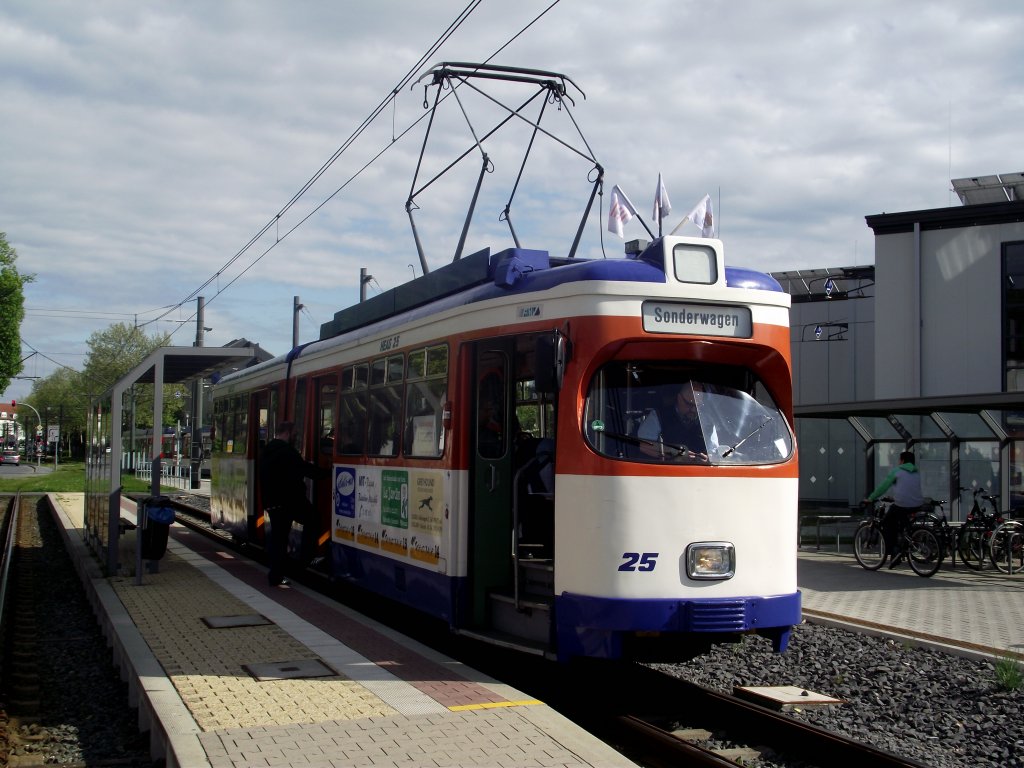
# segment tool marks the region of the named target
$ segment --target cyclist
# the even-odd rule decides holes
[[[921,476],[915,463],[915,454],[911,451],[904,451],[900,455],[898,464],[865,500],[866,503],[873,502],[890,490],[894,501],[890,506],[882,523],[882,529],[887,551],[892,553],[889,566],[890,570],[906,556],[899,549],[898,531],[907,524],[911,515],[919,510],[924,502],[921,487]]]

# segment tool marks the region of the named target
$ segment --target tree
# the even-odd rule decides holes
[[[169,335],[149,337],[142,329],[123,322],[92,334],[87,341],[88,351],[83,372],[64,367],[35,382],[28,401],[46,418],[47,425],[60,423],[62,447],[75,455],[82,449],[91,398],[101,396],[156,349],[169,343]],[[133,388],[125,405],[123,429],[127,432],[131,431],[130,415],[135,414],[135,426],[145,429],[152,427],[153,385],[142,384]],[[167,426],[183,419],[188,390],[180,385],[167,385],[164,389],[163,421]]]
[[[106,330],[94,332],[87,341],[88,352],[82,373],[91,394],[98,395],[110,388],[122,377],[143,361],[148,355],[160,347],[169,344],[169,335],[149,337],[144,330],[129,323],[124,322],[111,325]]]
[[[43,417],[47,426],[54,425],[59,427],[62,452],[78,456],[84,443],[84,439],[89,401],[79,372],[63,366],[48,376],[35,381],[28,400]]]
[[[110,388],[122,377],[143,361],[147,356],[160,347],[169,345],[170,335],[147,336],[144,330],[128,323],[119,323],[110,326],[104,331],[92,333],[87,342],[89,350],[82,375],[87,390],[94,395],[101,394]],[[134,400],[137,427],[152,427],[152,385],[136,385]],[[173,424],[180,415],[182,398],[174,398],[174,392],[184,391],[180,385],[167,385],[163,393],[163,419],[165,424]]]
[[[5,391],[11,380],[21,372],[23,367],[21,348],[20,325],[24,318],[24,286],[34,281],[35,275],[22,274],[16,269],[17,252],[8,244],[5,232],[0,232],[0,391]]]

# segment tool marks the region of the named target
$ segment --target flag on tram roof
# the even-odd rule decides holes
[[[659,174],[654,203],[653,214],[654,221],[659,221],[665,218],[670,214],[672,209],[665,185],[664,185],[661,172]]]
[[[714,228],[712,202],[709,193],[701,200],[697,204],[684,219],[683,222],[687,221],[691,221],[700,228],[702,237],[714,237]]]
[[[616,234],[621,238],[624,238],[623,225],[633,218],[637,213],[636,209],[621,190],[618,185],[614,185],[611,192],[608,225],[608,230]]]

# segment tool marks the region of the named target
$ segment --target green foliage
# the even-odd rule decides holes
[[[995,674],[997,683],[1002,689],[1010,691],[1017,690],[1024,686],[1024,668],[1016,658],[1008,656],[1004,656],[997,660],[995,667]]]
[[[16,267],[17,253],[7,242],[6,233],[0,232],[0,391],[6,390],[12,378],[18,375],[22,370],[20,326],[24,318],[24,286],[34,281],[34,275],[20,274]]]
[[[68,368],[60,368],[48,376],[34,382],[32,391],[27,400],[43,417],[47,425],[54,424],[59,425],[64,443],[74,434],[84,434],[88,404],[88,399],[81,386],[81,374]]]
[[[117,381],[136,367],[152,352],[169,343],[169,335],[148,336],[144,330],[129,323],[119,323],[92,334],[87,341],[89,350],[83,372],[63,368],[36,382],[27,401],[47,418],[48,423],[60,422],[63,440],[78,435],[79,443],[84,435],[87,414],[91,397],[98,396],[109,390]],[[134,411],[136,427],[152,428],[153,386],[141,384],[133,388],[123,405],[126,420]],[[181,385],[166,385],[163,394],[163,419],[165,425],[172,425],[177,421],[183,421],[188,389]]]
[[[112,325],[105,330],[93,333],[87,341],[89,351],[82,374],[93,394],[100,394],[111,388],[117,381],[135,368],[151,353],[170,342],[169,334],[148,337],[144,330],[126,322]],[[124,406],[126,419],[130,419],[134,410],[135,426],[150,429],[153,425],[153,385],[134,385]],[[181,410],[185,397],[176,398],[173,394],[177,391],[184,393],[185,389],[179,385],[164,386],[163,399],[163,421],[166,426],[182,418]]]
[[[97,396],[110,388],[122,377],[138,365],[151,353],[160,347],[168,345],[170,335],[147,336],[144,330],[129,323],[124,322],[111,325],[106,330],[94,332],[86,342],[89,349],[82,375],[89,392]]]

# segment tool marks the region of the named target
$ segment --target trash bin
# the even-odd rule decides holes
[[[169,530],[169,526],[174,522],[175,513],[168,497],[164,496],[155,496],[142,499],[143,512],[141,516],[142,530],[142,558],[148,560],[160,560],[166,552]]]

